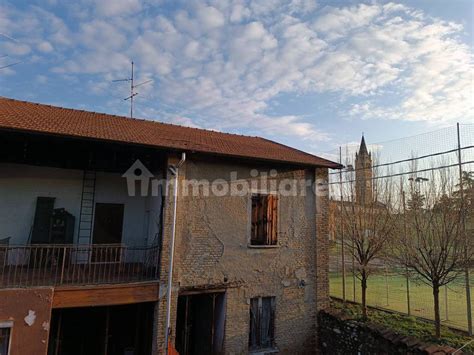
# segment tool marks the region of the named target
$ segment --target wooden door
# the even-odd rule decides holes
[[[122,240],[123,219],[124,213],[124,204],[100,203],[96,203],[95,208],[95,213],[93,235],[93,244],[119,244]]]

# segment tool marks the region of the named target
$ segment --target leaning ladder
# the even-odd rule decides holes
[[[78,244],[90,244],[91,242],[93,221],[94,205],[95,196],[96,178],[96,171],[89,171],[85,170],[83,174],[83,180],[80,210],[79,221],[78,240]]]

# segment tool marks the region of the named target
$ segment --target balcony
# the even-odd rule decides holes
[[[38,244],[34,245],[0,245],[0,288],[13,288],[49,286],[55,287],[106,284],[118,284],[158,280],[159,247],[155,245],[139,247],[135,246],[126,246],[122,244],[96,244],[88,245],[66,244]]]

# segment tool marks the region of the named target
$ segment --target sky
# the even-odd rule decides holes
[[[0,67],[18,62],[22,63],[0,70],[0,96],[67,107],[121,115],[129,115],[129,83],[113,81],[130,77],[131,61],[135,63],[135,84],[153,80],[136,88],[135,117],[233,133],[265,137],[313,153],[328,151],[343,143],[359,141],[363,131],[368,143],[409,136],[453,125],[457,122],[474,123],[473,49],[474,45],[474,3],[470,0],[355,1],[329,0],[276,0],[254,1],[238,0],[192,1],[139,0],[15,1],[0,0]]]

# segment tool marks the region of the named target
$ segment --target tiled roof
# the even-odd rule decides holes
[[[0,97],[0,129],[16,130],[73,137],[78,137],[108,141],[131,143],[160,148],[187,151],[192,151],[216,155],[228,156],[312,166],[319,166],[333,168],[338,168],[339,164],[263,138],[237,135],[156,122],[150,120],[132,119],[119,116],[65,108],[22,101]]]

